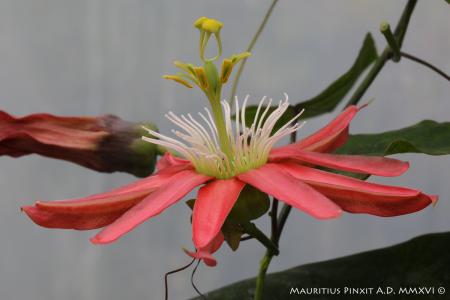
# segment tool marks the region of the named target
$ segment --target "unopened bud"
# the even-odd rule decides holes
[[[124,121],[117,116],[109,115],[97,117],[63,117],[46,114],[34,114],[19,118],[0,111],[0,155],[19,157],[31,154],[37,154],[48,157],[69,161],[100,172],[113,172],[118,171],[130,173],[139,177],[143,177],[152,173],[154,169],[157,155],[157,146],[141,141],[142,133],[141,124]],[[152,124],[144,124],[148,127],[157,128]]]

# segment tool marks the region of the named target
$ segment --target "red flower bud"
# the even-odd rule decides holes
[[[153,172],[155,164],[157,152],[156,146],[141,140],[143,133],[142,126],[155,128],[154,124],[139,124],[125,121],[116,116],[110,115],[95,117],[62,117],[49,114],[34,114],[23,117],[17,118],[4,112],[0,111],[0,156],[5,155],[16,157],[32,154],[37,154],[58,159],[66,160],[100,172],[113,172],[117,171],[126,172],[141,177],[147,176]]]

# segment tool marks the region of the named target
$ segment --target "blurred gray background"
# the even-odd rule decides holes
[[[271,2],[267,0],[180,0],[176,1],[160,0],[0,0],[0,108],[16,115],[43,112],[65,115],[94,115],[113,113],[129,120],[155,121],[163,133],[169,133],[170,125],[162,114],[170,109],[178,113],[197,112],[207,103],[200,93],[161,79],[161,75],[174,72],[173,59],[198,62],[197,52],[198,32],[190,25],[198,17],[204,15],[220,19],[225,23],[222,35],[227,55],[244,50]],[[163,274],[188,262],[189,258],[181,251],[181,246],[192,248],[189,221],[190,210],[182,203],[174,206],[161,215],[147,222],[115,244],[95,247],[87,239],[95,233],[44,229],[34,225],[18,208],[39,199],[61,199],[97,193],[132,181],[134,177],[124,174],[100,174],[69,163],[33,156],[16,159],[0,156],[0,188],[2,195],[0,206],[0,298],[7,300],[29,299],[38,300],[58,299],[81,300],[163,299]],[[395,24],[406,1],[299,1],[281,0],[253,53],[241,80],[239,95],[251,94],[254,103],[265,94],[278,99],[287,91],[293,101],[308,99],[318,93],[351,66],[366,32],[373,32],[379,50],[386,45],[377,28],[383,19]],[[362,215],[345,215],[338,220],[321,222],[297,211],[291,214],[281,241],[281,255],[272,261],[270,272],[305,263],[323,260],[398,243],[424,233],[450,230],[450,160],[446,157],[402,155],[412,163],[411,171],[399,178],[375,181],[419,188],[441,196],[439,204],[416,214],[388,219]],[[363,102],[373,97],[375,101],[354,120],[351,132],[378,132],[407,126],[424,119],[450,121],[450,85],[445,80],[421,66],[403,59],[400,64],[388,63],[367,93]],[[450,71],[450,7],[444,0],[419,1],[413,16],[404,45],[405,50]],[[206,291],[255,275],[264,249],[256,242],[248,241],[235,253],[224,246],[217,255],[220,264],[215,268],[201,267],[197,275],[199,289]],[[196,295],[189,284],[189,271],[170,277],[170,299],[184,299]],[[317,129],[334,117],[334,113],[308,122],[299,134],[303,136]],[[268,224],[265,216],[260,225],[267,230]]]

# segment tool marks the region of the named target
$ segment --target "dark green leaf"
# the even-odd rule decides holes
[[[370,33],[368,33],[365,38],[361,49],[356,60],[350,69],[330,85],[322,92],[318,95],[311,99],[297,104],[300,109],[306,109],[302,116],[302,119],[309,118],[333,111],[338,104],[343,100],[345,96],[351,89],[359,77],[366,69],[378,56],[374,41]]]
[[[195,202],[196,199],[190,199],[186,201],[186,205],[192,210],[193,210]]]
[[[263,215],[269,210],[270,202],[268,195],[256,189],[249,185],[246,185],[242,191],[236,203],[227,218],[222,228],[222,232],[224,235],[225,239],[232,250],[235,250],[239,247],[240,239],[244,233],[240,224],[245,223],[258,218]]]
[[[447,295],[439,295],[437,288],[442,286],[448,290],[450,286],[450,273],[448,269],[450,262],[450,252],[445,250],[450,249],[450,233],[440,233],[421,236],[401,244],[386,248],[353,255],[328,261],[304,265],[276,273],[270,274],[266,277],[266,285],[263,300],[306,299],[323,300],[330,299],[394,299],[448,299]],[[255,284],[255,278],[236,283],[206,294],[208,300],[222,299],[233,300],[251,300]],[[340,295],[318,294],[294,294],[290,295],[291,288],[298,288],[299,292],[303,288],[340,288]],[[435,293],[430,295],[407,295],[399,296],[399,287],[424,287],[435,287]],[[344,287],[374,287],[372,295],[355,296],[344,293]],[[379,286],[385,291],[391,286],[398,295],[388,297],[376,292]]]
[[[345,95],[349,92],[359,77],[364,71],[378,56],[374,41],[370,33],[368,33],[365,38],[363,44],[355,61],[351,68],[330,85],[322,92],[320,94],[309,100],[296,104],[296,108],[290,107],[278,121],[274,128],[274,132],[295,116],[296,112],[304,108],[305,110],[301,118],[304,119],[320,115],[331,111],[343,100]],[[257,109],[257,106],[249,106],[246,110],[246,124],[250,127],[255,117]],[[270,112],[274,110],[277,106],[272,106],[269,111]]]
[[[226,220],[221,230],[224,236],[225,240],[232,250],[235,251],[237,250],[240,244],[241,237],[244,235],[244,231],[240,225],[234,222],[227,220]]]
[[[345,145],[338,149],[337,153],[348,154],[383,155],[387,155],[399,153],[422,153],[430,155],[443,155],[450,154],[450,122],[439,123],[431,120],[424,120],[417,124],[397,130],[374,134],[363,134],[351,135]]]
[[[248,222],[258,218],[264,214],[268,211],[270,205],[270,201],[268,196],[264,193],[253,187],[247,184],[242,191],[236,203],[230,213],[228,217],[229,220],[239,223]]]

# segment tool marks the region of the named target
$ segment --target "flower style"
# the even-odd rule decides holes
[[[236,116],[233,129],[230,108],[227,102],[221,102],[225,112],[226,130],[232,156],[227,155],[220,147],[217,129],[209,111],[199,114],[206,124],[206,129],[190,115],[179,117],[170,112],[166,117],[184,131],[173,131],[183,142],[168,137],[148,129],[154,137],[143,137],[148,141],[176,151],[183,159],[168,153],[157,163],[158,171],[153,175],[112,191],[80,199],[57,201],[39,201],[33,206],[22,207],[34,222],[42,226],[52,228],[67,228],[83,230],[106,227],[90,240],[96,244],[105,244],[113,242],[143,222],[159,214],[196,188],[200,186],[193,209],[192,222],[194,244],[201,255],[214,251],[204,251],[220,233],[223,224],[245,185],[250,185],[318,219],[329,219],[339,217],[343,211],[389,217],[416,212],[437,201],[437,196],[427,195],[418,190],[372,183],[314,168],[317,166],[358,173],[385,176],[399,176],[408,169],[409,163],[390,158],[354,155],[329,154],[345,142],[348,136],[349,124],[359,110],[356,106],[349,107],[322,129],[296,143],[273,149],[274,144],[285,136],[297,131],[300,127],[296,122],[299,115],[272,134],[274,125],[289,105],[288,100],[281,101],[276,109],[270,113],[268,108],[263,109],[264,99],[259,104],[255,119],[250,127],[246,127],[245,112],[246,99],[241,107],[236,99]]]

